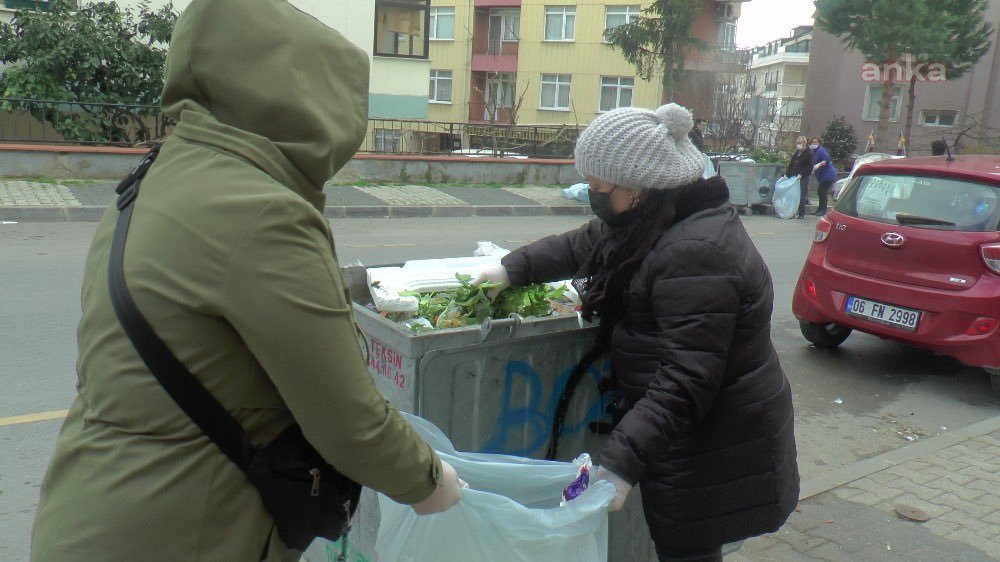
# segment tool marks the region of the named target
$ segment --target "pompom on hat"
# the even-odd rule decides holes
[[[702,178],[705,168],[705,157],[689,139],[688,134],[694,126],[692,113],[680,105],[672,103],[653,111],[640,108],[622,108],[605,113],[596,118],[579,137],[575,150],[576,168],[581,174],[620,186],[635,189],[671,189],[690,184]]]

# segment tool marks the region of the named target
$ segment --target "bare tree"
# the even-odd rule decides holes
[[[512,92],[509,97],[500,84],[500,92],[490,92],[488,85],[485,91],[477,85],[473,87],[476,93],[484,102],[484,115],[486,122],[478,136],[485,138],[489,150],[496,156],[529,152],[536,155],[541,152],[560,152],[563,157],[572,153],[572,147],[581,128],[573,105],[575,124],[564,124],[557,127],[542,127],[522,126],[518,124],[521,110],[524,105],[530,82],[526,82],[515,98],[516,84],[512,86]],[[563,151],[559,148],[564,144],[568,146]],[[495,72],[492,77],[499,76]]]
[[[795,102],[799,100],[785,100],[783,104],[779,98],[770,99],[765,115],[766,130],[768,134],[767,142],[763,143],[765,147],[773,151],[785,150],[800,134],[803,114],[803,103],[787,103],[790,101]]]

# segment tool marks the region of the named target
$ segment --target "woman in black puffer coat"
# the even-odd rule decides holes
[[[800,180],[800,202],[796,218],[802,220],[805,216],[805,212],[808,200],[808,190],[809,180],[813,172],[814,160],[814,153],[808,145],[807,137],[799,136],[796,142],[796,151],[792,156],[786,170],[786,177],[790,178],[798,176]]]
[[[729,200],[728,188],[722,178],[702,179],[703,159],[687,138],[692,118],[686,109],[671,103],[655,112],[633,108],[604,113],[582,134],[577,147],[577,167],[590,183],[591,204],[598,218],[575,231],[543,239],[514,251],[503,259],[503,266],[485,273],[480,279],[519,285],[575,278],[583,291],[583,316],[601,320],[596,352],[610,351],[616,387],[616,426],[599,459],[602,467],[597,477],[614,483],[619,493],[611,509],[620,509],[631,487],[640,483],[646,518],[661,560],[721,560],[721,545],[779,529],[797,504],[799,481],[796,460],[791,392],[770,339],[773,290],[769,272]]]

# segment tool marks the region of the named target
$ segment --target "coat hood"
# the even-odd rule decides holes
[[[369,69],[368,56],[337,32],[283,0],[194,0],[177,21],[168,55],[165,86],[161,100],[163,111],[180,122],[188,138],[200,128],[211,138],[240,137],[224,147],[251,161],[276,179],[310,184],[318,190],[351,158],[366,134]],[[213,120],[225,127],[214,127]]]

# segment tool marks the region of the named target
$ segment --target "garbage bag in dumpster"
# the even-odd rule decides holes
[[[409,506],[398,504],[383,496],[379,496],[381,519],[375,550],[377,560],[412,561],[574,561],[603,562],[607,560],[608,540],[608,516],[606,510],[616,491],[609,482],[595,482],[582,495],[560,507],[563,489],[578,475],[578,467],[572,463],[542,461],[506,455],[456,452],[450,441],[432,424],[418,417],[406,415],[415,429],[470,486],[459,505],[444,513],[426,517],[418,517]]]
[[[798,175],[791,178],[783,177],[777,180],[774,193],[773,206],[776,214],[783,219],[791,218],[797,214],[801,198],[800,187],[800,179]]]

